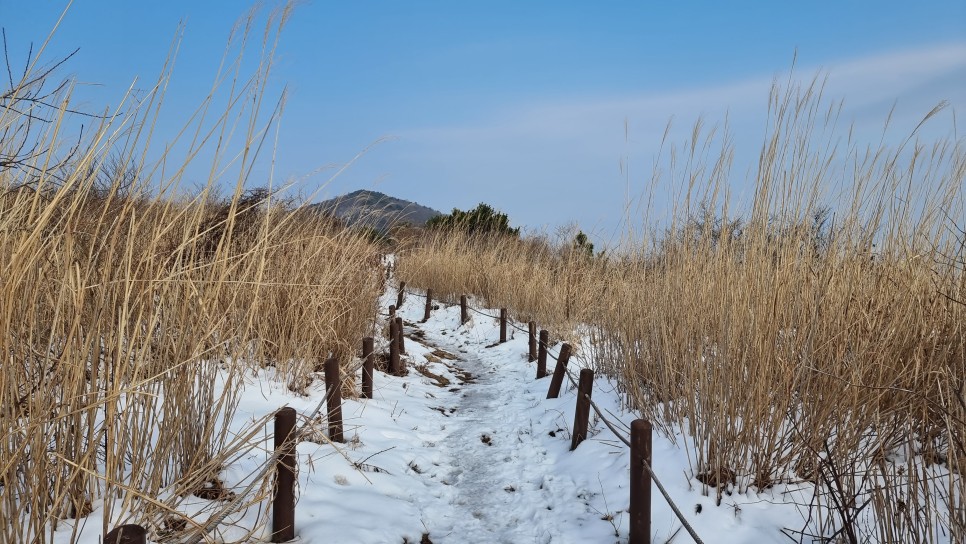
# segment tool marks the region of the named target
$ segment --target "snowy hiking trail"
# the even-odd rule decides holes
[[[428,321],[421,324],[426,299],[410,295],[396,314],[404,318],[407,376],[394,376],[375,371],[373,399],[345,399],[343,406],[346,443],[336,448],[323,439],[303,440],[297,447],[299,465],[295,531],[302,542],[352,544],[508,544],[627,543],[629,451],[592,413],[587,439],[573,452],[569,451],[576,395],[567,379],[558,399],[546,399],[549,378],[535,380],[535,363],[527,363],[527,334],[510,327],[508,342],[499,345],[499,319],[473,312],[469,322],[461,325],[459,306],[439,303]],[[654,464],[675,500],[708,543],[783,542],[782,527],[801,526],[802,515],[793,504],[778,504],[793,488],[777,486],[767,494],[735,495],[718,508],[713,494],[703,495],[680,446],[655,433],[653,446]],[[316,380],[305,397],[296,395],[273,380],[256,379],[243,402],[253,419],[287,405],[307,414],[324,396],[324,383]],[[654,488],[652,510],[652,542],[692,542]],[[593,398],[619,427],[626,429],[635,416],[623,411],[612,380],[596,376]],[[227,470],[226,481],[233,485],[247,474],[243,465]],[[239,526],[254,526],[259,513],[251,512],[232,518]],[[242,530],[226,525],[221,536],[227,541]],[[388,352],[386,338],[376,338],[376,353]],[[380,307],[396,303],[394,295],[385,294]],[[581,356],[569,363],[575,372]]]
[[[545,399],[549,379],[535,380],[535,364],[526,362],[527,338],[513,330],[507,344],[493,345],[498,337],[498,321],[476,314],[467,325],[459,325],[459,307],[441,307],[426,324],[415,321],[423,314],[419,301],[408,301],[398,312],[405,320],[407,376],[399,378],[376,372],[374,399],[358,401],[358,410],[346,410],[347,456],[360,465],[360,470],[322,477],[319,464],[304,483],[296,520],[314,508],[306,504],[305,488],[341,481],[343,500],[333,504],[332,495],[316,506],[332,513],[317,512],[322,527],[327,519],[339,519],[342,529],[331,532],[329,542],[518,543],[619,542],[615,527],[622,513],[608,509],[626,508],[626,491],[611,491],[613,498],[601,493],[616,482],[607,474],[626,474],[626,453],[615,443],[598,443],[597,447],[569,453],[574,400],[573,392],[551,400]],[[373,503],[386,502],[386,507],[357,503],[350,495],[364,492],[368,486]],[[357,430],[351,430],[356,417],[365,420]],[[299,534],[315,541],[304,529]],[[346,523],[351,516],[361,523]],[[378,452],[370,457],[361,450]],[[358,432],[358,443],[349,438]]]
[[[461,325],[459,307],[440,303],[428,321],[420,324],[426,299],[410,295],[397,313],[405,321],[407,375],[395,376],[375,371],[373,399],[347,398],[342,402],[346,444],[331,445],[325,437],[326,422],[319,418],[301,434],[297,447],[296,534],[300,543],[381,544],[627,543],[629,451],[592,413],[587,439],[572,453],[570,449],[576,393],[567,379],[558,399],[545,399],[550,378],[535,380],[535,363],[527,363],[527,334],[511,327],[507,343],[498,345],[499,319],[473,312],[469,322]],[[728,544],[789,541],[780,529],[803,527],[811,494],[810,485],[777,485],[767,491],[729,494],[719,506],[713,493],[704,494],[689,465],[683,433],[672,428],[674,440],[655,432],[653,439],[654,467],[678,506],[705,541]],[[229,432],[247,436],[257,423],[263,431],[219,474],[228,490],[242,490],[263,466],[272,448],[271,424],[263,420],[285,405],[298,411],[300,427],[325,397],[325,382],[319,374],[302,394],[293,393],[269,366],[247,376],[239,391],[239,409],[228,424]],[[210,534],[211,542],[268,542],[270,538],[268,494],[229,516]],[[668,506],[652,486],[652,542],[691,543]],[[101,540],[100,501],[93,515],[77,522],[78,534],[73,536],[74,520],[64,520],[55,535],[54,543],[98,544]],[[617,426],[624,430],[636,416],[623,411],[613,381],[595,376],[593,399]],[[223,509],[224,503],[189,496],[179,507],[185,517],[204,524]],[[570,361],[572,370],[591,357],[592,347],[586,339],[574,343],[577,356]],[[376,354],[388,352],[386,338],[376,338]],[[379,305],[385,309],[396,300],[387,293]]]
[[[343,451],[349,464],[331,455],[318,463],[301,462],[299,501],[296,514],[297,532],[305,542],[474,544],[627,543],[629,451],[592,413],[587,438],[574,452],[569,451],[576,398],[574,387],[566,379],[559,399],[546,399],[549,378],[535,380],[535,363],[527,363],[527,334],[511,327],[507,343],[496,345],[499,335],[498,311],[471,312],[469,323],[461,324],[459,306],[439,303],[428,321],[421,324],[426,299],[409,295],[397,313],[405,322],[407,376],[398,377],[375,372],[373,400],[349,400],[343,405],[348,443]],[[791,501],[808,503],[810,487],[780,484],[765,492],[729,495],[719,507],[713,493],[703,494],[681,445],[655,432],[653,439],[654,466],[675,501],[705,541],[729,544],[788,541],[781,528],[802,526],[804,512]],[[657,490],[652,487],[652,542],[692,542]],[[619,427],[627,429],[635,414],[624,412],[613,380],[596,376],[593,398]],[[299,453],[311,458],[330,445],[299,444]],[[381,308],[395,303],[395,296],[385,294]],[[578,357],[569,363],[573,371],[583,358]],[[385,338],[375,351],[387,351]],[[576,352],[591,348],[578,342]]]
[[[520,402],[534,407],[546,393],[546,379],[524,388],[507,387],[507,379],[520,379],[524,376],[507,377],[504,366],[485,362],[467,352],[449,364],[474,377],[457,389],[451,390],[455,404],[446,409],[449,419],[440,429],[448,434],[436,447],[441,454],[438,470],[429,473],[430,478],[440,477],[443,483],[453,487],[448,509],[442,509],[432,500],[423,507],[424,519],[430,539],[434,542],[548,543],[559,539],[569,528],[558,526],[559,515],[582,523],[591,519],[586,506],[578,500],[560,503],[556,496],[577,496],[577,485],[567,474],[557,472],[554,456],[533,434],[566,433],[558,427],[550,430],[534,429],[533,420],[517,408]],[[459,354],[459,336],[436,334],[428,343]],[[518,362],[526,360],[518,354],[506,354],[506,358]],[[555,516],[545,515],[556,509]],[[521,365],[530,371],[533,366]]]

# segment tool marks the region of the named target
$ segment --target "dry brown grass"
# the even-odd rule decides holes
[[[719,144],[719,156],[701,155],[716,146],[695,130],[693,146],[659,175],[676,183],[682,197],[665,232],[644,232],[644,242],[629,244],[607,259],[577,260],[507,239],[487,242],[437,237],[402,254],[398,267],[401,280],[455,295],[464,292],[481,294],[491,306],[505,306],[571,337],[575,323],[591,325],[594,346],[584,350],[601,370],[619,376],[634,408],[669,433],[680,428],[694,474],[708,492],[721,494],[804,480],[820,483],[809,509],[813,520],[796,530],[821,539],[836,533],[846,541],[919,542],[966,539],[963,498],[966,492],[962,471],[966,464],[966,316],[962,237],[950,227],[963,225],[963,183],[966,178],[966,144],[959,139],[924,146],[913,137],[898,149],[866,149],[850,139],[836,145],[833,129],[837,110],[823,102],[819,85],[773,94],[770,132],[761,155],[754,200],[745,207],[745,221],[736,224],[728,195],[730,146]],[[822,202],[835,202],[834,215],[823,215]]]
[[[398,276],[410,285],[433,288],[435,297],[457,303],[461,294],[476,294],[489,307],[509,307],[520,321],[535,319],[559,332],[570,330],[578,324],[591,322],[597,307],[599,292],[592,287],[605,287],[602,263],[575,252],[554,249],[541,240],[523,240],[502,236],[468,236],[459,232],[447,231],[426,234],[418,239],[412,239],[399,251]]]
[[[250,78],[241,71],[241,57],[227,57],[226,71],[184,134],[196,134],[189,157],[174,157],[170,150],[156,163],[146,162],[152,124],[163,97],[164,77],[148,100],[130,104],[127,113],[104,121],[83,140],[70,160],[58,160],[64,137],[56,129],[70,119],[70,86],[48,101],[53,109],[25,99],[33,84],[20,84],[7,91],[0,114],[0,134],[16,134],[41,113],[50,118],[35,150],[22,165],[0,167],[0,348],[4,361],[0,384],[0,542],[48,542],[63,519],[87,516],[95,503],[103,502],[100,522],[106,532],[118,519],[129,519],[156,530],[193,528],[178,521],[177,504],[195,493],[210,497],[222,469],[250,440],[225,432],[238,403],[238,384],[244,374],[271,365],[277,377],[297,389],[307,382],[316,364],[331,352],[345,359],[370,329],[382,283],[377,248],[361,237],[274,199],[253,198],[244,185],[254,158],[278,111],[265,116],[257,105],[264,93],[276,36],[288,15],[287,7],[268,19],[261,61]],[[181,178],[198,149],[209,149],[212,176],[206,186],[187,196],[180,192]],[[217,174],[233,161],[240,170],[234,192],[224,202],[215,197]],[[204,120],[217,92],[227,93],[227,111]],[[0,155],[14,156],[18,142],[0,139]]]

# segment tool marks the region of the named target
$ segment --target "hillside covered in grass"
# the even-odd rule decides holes
[[[296,451],[305,535],[326,536],[326,521],[310,517],[319,510],[373,542],[419,538],[459,541],[466,526],[483,539],[548,541],[568,521],[597,538],[622,538],[628,453],[593,419],[598,442],[565,459],[569,404],[545,398],[522,354],[523,336],[493,344],[495,321],[478,312],[508,310],[519,325],[532,320],[551,333],[553,346],[572,343],[574,359],[597,373],[598,397],[622,425],[644,417],[660,435],[662,474],[685,510],[702,514],[704,534],[810,542],[965,542],[966,526],[966,141],[954,126],[927,132],[945,106],[924,112],[905,137],[869,143],[840,121],[841,104],[825,98],[823,82],[775,84],[764,108],[765,132],[748,175],[739,175],[728,124],[707,131],[703,120],[675,146],[669,125],[640,200],[665,216],[623,214],[624,238],[600,250],[577,228],[558,239],[523,229],[489,204],[447,214],[367,189],[319,203],[275,172],[286,91],[271,93],[279,36],[293,13],[289,2],[270,12],[254,11],[236,26],[210,90],[190,112],[165,107],[175,56],[154,80],[138,82],[114,107],[93,109],[76,95],[84,80],[63,77],[72,60],[31,47],[22,67],[8,54],[0,99],[0,542],[92,543],[123,522],[141,523],[155,542],[254,541],[269,534],[269,501],[274,491],[271,418],[284,403],[302,408]],[[380,374],[376,399],[358,399],[359,347],[364,337],[376,337],[379,359],[408,338],[410,375]],[[333,444],[326,433],[321,362],[337,359],[349,415],[347,444]],[[423,130],[409,136],[436,134],[435,147],[408,160],[430,166],[448,138],[515,148],[490,130]],[[589,134],[581,120],[532,108],[494,122],[549,120],[553,135]],[[372,528],[386,504],[412,514],[396,526]],[[563,209],[554,201],[512,195],[531,212]],[[385,342],[389,303],[397,302],[402,333]],[[469,294],[477,312],[465,322],[452,305]],[[180,115],[184,124],[164,141],[156,126]],[[504,155],[474,150],[461,158],[497,162]],[[741,509],[781,511],[780,523]],[[560,188],[554,198],[598,197]],[[434,295],[419,326],[421,300],[431,289]],[[670,543],[681,528],[670,524],[659,533]],[[400,281],[412,291],[395,300]],[[566,165],[552,138],[554,161]],[[599,108],[572,108],[593,116]]]

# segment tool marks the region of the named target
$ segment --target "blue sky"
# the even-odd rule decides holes
[[[901,138],[937,101],[948,100],[953,106],[930,131],[948,133],[954,109],[961,119],[966,111],[966,1],[746,2],[482,2],[374,1],[328,2],[317,0],[300,3],[283,35],[271,92],[278,93],[286,84],[290,92],[280,128],[275,170],[278,179],[298,179],[303,192],[330,196],[360,188],[375,189],[446,211],[484,201],[508,213],[515,224],[551,230],[572,220],[604,242],[612,237],[628,198],[646,190],[667,120],[674,117],[673,139],[682,139],[699,115],[712,124],[728,115],[737,148],[735,190],[740,191],[744,170],[760,146],[768,89],[774,77],[786,75],[797,50],[797,74],[806,79],[822,69],[829,74],[828,97],[845,99],[846,115],[871,142],[894,103],[894,138]],[[158,138],[168,138],[209,88],[231,26],[248,8],[247,2],[182,1],[75,0],[45,55],[50,59],[78,47],[80,51],[65,69],[86,84],[76,94],[92,110],[115,103],[136,76],[149,81],[161,68],[180,21],[187,23]],[[42,42],[67,3],[53,0],[0,0],[0,21],[13,54],[25,54],[28,41]],[[349,161],[368,145],[388,135],[335,180],[329,181],[333,166]],[[188,174],[204,178],[203,167]]]

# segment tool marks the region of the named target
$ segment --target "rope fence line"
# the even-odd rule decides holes
[[[641,461],[648,474],[684,528],[696,544],[704,544],[703,541],[678,507],[648,462],[642,457]],[[631,441],[625,437],[605,415],[593,399],[586,392],[583,396],[599,418],[605,425],[628,449],[633,447]],[[570,369],[564,367],[565,374],[573,387],[579,390],[578,383]],[[493,319],[500,319],[500,316],[494,316],[467,305],[467,309],[479,315]],[[529,335],[530,331],[517,325],[512,320],[506,319],[507,324],[517,330]],[[400,290],[409,295],[427,298],[426,294],[414,292],[410,290]],[[546,346],[547,354],[559,360],[560,352],[553,353],[549,346]],[[580,360],[586,365],[587,361],[581,355],[576,356]]]
[[[671,498],[665,487],[652,469],[650,465],[645,459],[641,460],[652,479],[666,501],[687,532],[688,532],[696,544],[703,544],[703,540],[699,536],[693,527],[692,527],[676,504]],[[628,447],[632,447],[631,442],[622,435],[604,415],[601,410],[588,394],[584,394],[584,396],[600,420],[610,429],[612,433]],[[577,383],[574,379],[571,371],[567,369],[567,376],[575,387],[577,387]]]

